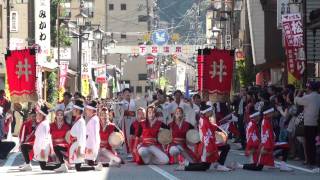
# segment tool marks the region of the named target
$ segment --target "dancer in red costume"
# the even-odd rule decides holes
[[[153,107],[148,107],[147,110],[147,116],[146,120],[141,122],[139,126],[138,138],[139,137],[141,137],[141,141],[143,141],[137,146],[139,156],[142,158],[144,164],[168,164],[169,160],[168,156],[167,155],[163,150],[160,143],[157,141],[157,137],[160,130],[162,128],[168,129],[168,128],[164,123],[159,120],[156,119],[155,114],[155,108]],[[137,141],[136,144],[138,143]]]
[[[121,158],[118,156],[117,152],[113,149],[109,143],[109,136],[114,132],[120,132],[122,133],[117,126],[109,121],[109,114],[108,109],[104,107],[104,108],[101,109],[99,113],[100,127],[100,137],[101,141],[100,146],[98,157],[107,159],[108,163],[103,163],[104,168],[105,167],[114,166],[119,167],[121,162]]]
[[[172,137],[173,141],[169,146],[168,149],[170,161],[170,164],[173,164],[177,162],[177,160],[182,161],[185,159],[192,163],[196,161],[196,156],[192,150],[187,146],[186,141],[186,135],[189,129],[194,129],[194,128],[191,124],[185,121],[184,116],[183,109],[180,107],[178,107],[175,112],[173,119],[173,122],[169,123],[169,127],[172,133]]]

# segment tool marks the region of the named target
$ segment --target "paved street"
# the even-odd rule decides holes
[[[319,180],[320,175],[311,173],[310,170],[302,166],[300,161],[298,162],[290,162],[291,166],[295,170],[292,172],[281,172],[277,169],[268,169],[261,172],[257,172],[241,170],[238,170],[230,172],[218,172],[212,169],[206,172],[182,172],[174,170],[177,165],[153,166],[138,166],[132,163],[128,163],[119,168],[106,168],[102,171],[76,172],[75,170],[71,170],[67,173],[58,174],[50,171],[41,171],[39,166],[34,165],[34,170],[31,172],[19,172],[17,169],[19,165],[23,162],[22,157],[20,153],[14,153],[5,161],[0,161],[0,168],[1,178],[6,177],[13,179],[31,179],[36,180],[45,178],[46,180],[59,178],[64,179],[71,177],[73,178],[90,179],[98,180],[101,179],[129,180],[156,179],[168,179],[175,180],[179,179],[184,180],[192,180],[196,179],[200,180],[205,179],[220,179],[218,180],[231,179],[235,180],[250,179],[269,180],[283,180],[284,178],[292,180]],[[242,152],[233,149],[228,156],[227,162],[236,161],[243,163],[247,161]]]

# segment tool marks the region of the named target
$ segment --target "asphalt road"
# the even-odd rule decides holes
[[[280,172],[279,169],[265,169],[261,172],[248,171],[244,170],[238,170],[230,172],[218,172],[213,169],[211,169],[206,172],[187,172],[175,171],[176,165],[154,166],[152,165],[138,166],[132,163],[127,163],[119,168],[114,167],[106,168],[102,171],[76,172],[75,170],[71,170],[67,173],[58,173],[47,171],[41,171],[39,166],[33,161],[33,172],[22,172],[18,171],[18,166],[23,163],[22,154],[18,152],[16,153],[11,153],[7,160],[0,160],[0,174],[1,179],[10,178],[10,180],[19,179],[30,179],[35,180],[39,179],[43,180],[44,179],[48,180],[52,179],[57,180],[71,178],[73,180],[77,179],[100,180],[110,179],[119,180],[141,180],[145,179],[152,180],[165,179],[176,180],[180,179],[185,180],[219,179],[220,180],[228,179],[237,180],[249,179],[270,180],[283,180],[287,179],[294,180],[319,180],[320,174],[311,173],[310,169],[302,166],[300,162],[289,162],[294,170],[293,172]],[[227,164],[233,161],[237,161],[243,163],[247,162],[247,158],[243,155],[242,151],[232,150],[229,154],[227,160]]]

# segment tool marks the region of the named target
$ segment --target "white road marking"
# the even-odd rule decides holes
[[[166,179],[171,180],[178,180],[180,179],[172,175],[166,171],[162,169],[157,166],[153,165],[148,165],[148,167],[149,167],[158,173],[166,178]]]
[[[21,152],[16,152],[12,154],[11,154],[4,165],[4,167],[11,166],[12,166],[13,163],[15,159],[20,153]]]
[[[287,163],[287,166],[291,168],[306,172],[310,173],[314,173],[312,170],[308,169],[293,165]],[[244,156],[244,153],[240,152],[242,151],[234,150],[230,150],[230,152],[232,152],[242,156]],[[277,165],[280,165],[280,161],[275,161],[276,166]]]
[[[13,153],[10,155],[5,163],[1,168],[0,166],[0,172],[7,172],[10,167],[12,167],[12,165],[16,158],[20,153],[21,152],[17,152]]]

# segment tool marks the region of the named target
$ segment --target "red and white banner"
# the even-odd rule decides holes
[[[301,79],[305,69],[306,64],[305,63],[304,41],[303,38],[303,26],[302,22],[301,15],[300,13],[295,13],[293,14],[287,14],[282,16],[282,26],[283,32],[285,39],[285,47],[287,59],[288,79],[288,84],[292,84]]]
[[[68,68],[69,62],[67,61],[60,61],[59,70],[59,88],[64,88],[65,86],[66,81],[68,72]]]
[[[211,49],[206,49],[202,50],[199,50],[198,63],[198,80],[199,84],[198,85],[200,91],[206,91],[211,94],[215,93],[223,95],[228,95],[231,90],[232,79],[233,75],[233,56],[231,55],[231,51],[227,50]]]
[[[6,66],[8,82],[10,93],[11,98],[12,102],[20,102],[33,101],[37,101],[36,82],[36,66],[35,49],[26,49],[24,50],[18,50],[8,51],[5,57],[6,59]]]

